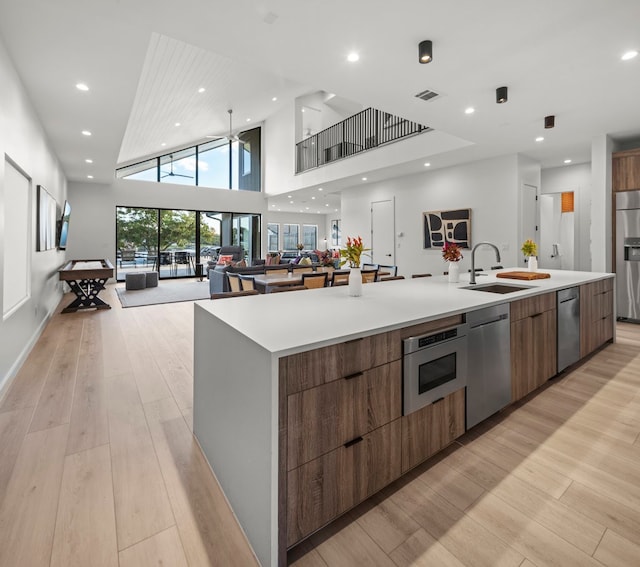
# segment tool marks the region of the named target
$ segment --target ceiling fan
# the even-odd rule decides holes
[[[194,176],[184,174],[174,173],[173,168],[173,154],[170,154],[170,171],[166,173],[165,171],[163,175],[161,175],[161,179],[169,176],[174,177],[178,176],[181,177],[190,178],[194,178]]]
[[[237,133],[233,134],[232,122],[232,118],[233,110],[229,108],[227,111],[229,115],[229,134],[225,136],[214,135],[206,136],[206,138],[215,140],[222,139],[226,139],[232,142],[242,142]]]

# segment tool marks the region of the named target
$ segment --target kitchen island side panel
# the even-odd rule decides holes
[[[278,434],[277,373],[271,378],[276,365],[271,354],[207,311],[194,304],[194,433],[231,506],[248,538],[259,561],[264,566],[277,564],[277,446]]]

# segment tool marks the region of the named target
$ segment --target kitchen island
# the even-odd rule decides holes
[[[559,271],[549,271],[552,278],[530,282],[497,279],[495,273],[478,278],[478,285],[509,282],[525,288],[504,295],[468,289],[468,280],[453,285],[441,277],[387,282],[364,286],[362,297],[349,297],[347,287],[229,299],[223,302],[200,302],[195,305],[194,432],[262,565],[286,565],[286,549],[397,478],[464,432],[464,391],[455,392],[441,402],[408,416],[401,415],[401,373],[402,339],[423,332],[446,328],[463,321],[466,313],[494,305],[511,304],[511,353],[514,402],[556,373],[552,365],[542,363],[538,373],[522,368],[519,351],[533,340],[544,343],[546,331],[555,330],[555,291],[579,286],[581,295],[581,357],[613,338],[612,274]],[[555,360],[555,344],[541,344],[541,358]]]

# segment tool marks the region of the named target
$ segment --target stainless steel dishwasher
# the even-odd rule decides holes
[[[580,359],[580,300],[578,287],[572,287],[557,292],[557,354],[558,372],[563,370]]]
[[[509,404],[511,400],[510,326],[509,313],[509,305],[505,303],[467,313],[468,335],[468,370],[466,396],[466,424],[469,429]]]

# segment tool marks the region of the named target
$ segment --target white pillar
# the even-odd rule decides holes
[[[598,272],[612,272],[612,164],[611,157],[613,150],[613,142],[609,136],[601,135],[592,139],[592,165],[591,172],[592,178],[591,191],[592,195],[591,204],[591,270]]]

